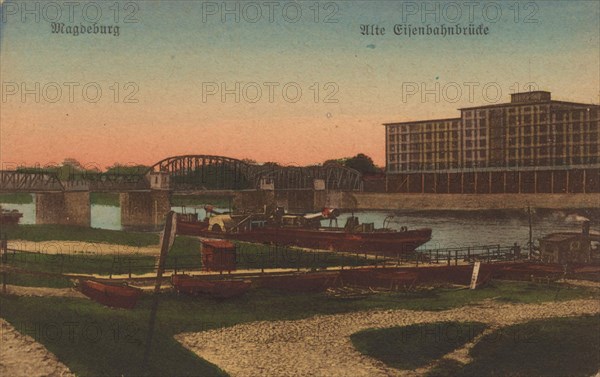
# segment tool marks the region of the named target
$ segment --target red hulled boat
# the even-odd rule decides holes
[[[142,289],[131,287],[125,284],[108,283],[92,280],[85,280],[81,279],[79,282],[81,292],[95,301],[107,306],[120,308],[131,309],[135,307],[139,298],[142,293]]]
[[[187,222],[185,218],[178,220],[178,233],[188,235],[235,240],[256,243],[266,243],[345,252],[378,253],[394,256],[411,252],[431,239],[431,228],[411,229],[403,227],[399,230],[390,229],[385,227],[376,229],[373,223],[360,224],[357,217],[353,216],[348,218],[344,227],[321,227],[321,220],[325,219],[336,220],[339,214],[338,210],[325,209],[322,213],[300,215],[294,214],[284,214],[282,209],[278,208],[272,215],[260,214],[241,215],[221,214],[208,218],[203,221]]]
[[[3,209],[0,205],[0,224],[7,225],[14,225],[18,224],[20,220],[23,216],[23,214],[17,210],[9,210]]]

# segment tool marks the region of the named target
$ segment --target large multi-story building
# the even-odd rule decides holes
[[[440,119],[386,124],[386,168],[388,176],[387,191],[414,192],[483,193],[521,192],[599,192],[600,142],[599,106],[595,105],[552,100],[549,92],[536,91],[511,94],[511,103],[462,108],[460,118]]]

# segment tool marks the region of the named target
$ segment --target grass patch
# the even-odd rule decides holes
[[[178,343],[160,325],[160,319],[154,338],[149,367],[141,366],[147,329],[150,303],[149,299],[144,300],[138,309],[132,311],[109,309],[89,300],[62,298],[9,297],[0,299],[2,317],[10,321],[17,330],[31,336],[43,344],[71,369],[76,374],[82,376],[163,376],[222,376],[227,375],[211,364],[197,357]]]
[[[33,203],[33,197],[31,194],[23,193],[6,193],[4,194],[0,194],[0,203],[13,204],[28,204]]]
[[[485,324],[477,322],[436,322],[432,323],[382,329],[369,329],[351,335],[351,340],[358,351],[383,362],[392,368],[410,370],[425,366],[433,361],[471,341],[486,328]]]
[[[94,205],[115,206],[117,207],[120,206],[120,199],[118,193],[104,193],[92,192],[90,196],[90,203]]]
[[[294,320],[320,314],[344,313],[365,310],[407,309],[434,310],[457,307],[486,298],[495,297],[518,292],[517,287],[526,283],[500,283],[474,291],[468,290],[440,289],[420,295],[406,296],[400,293],[380,293],[353,300],[336,300],[323,293],[283,293],[266,290],[252,290],[244,296],[224,301],[218,301],[203,297],[194,298],[168,293],[161,294],[150,369],[145,371],[140,367],[152,297],[144,295],[137,308],[131,311],[110,309],[89,300],[65,298],[39,297],[0,297],[0,316],[8,320],[18,329],[30,335],[43,344],[78,375],[169,375],[184,376],[189,375],[208,376],[223,375],[219,369],[189,352],[173,339],[173,335],[183,332],[196,332],[259,320]],[[578,287],[564,292],[565,297],[591,296],[588,290]],[[55,333],[39,330],[57,327],[63,330],[60,337],[49,336]],[[550,298],[555,296],[545,294],[547,287],[538,285],[537,292],[541,297]],[[75,326],[75,336],[69,336],[68,326]],[[531,294],[535,295],[536,290],[532,289]]]
[[[159,235],[155,233],[129,232],[117,230],[111,230],[65,225],[19,225],[12,227],[3,227],[2,232],[2,236],[6,235],[9,240],[22,240],[38,242],[43,241],[67,241],[100,242],[131,246],[144,246],[157,245],[159,241]]]
[[[598,298],[598,291],[592,289],[559,285],[533,284],[528,282],[494,281],[486,286],[475,290],[465,289],[440,289],[424,290],[413,292],[400,292],[391,294],[398,299],[402,299],[404,308],[415,310],[439,311],[471,304],[486,299],[492,299],[498,301],[517,303],[539,303],[553,301],[560,301],[587,298]]]
[[[347,255],[322,252],[315,252],[294,248],[273,247],[268,245],[237,242],[237,269],[308,268],[323,268],[342,265],[347,266],[360,266],[373,264],[375,260],[354,257]],[[171,269],[177,267],[178,270],[185,269],[197,269],[201,268],[200,242],[198,238],[178,236],[167,258],[166,268]]]
[[[38,287],[61,288],[69,288],[74,286],[73,282],[69,279],[65,277],[59,276],[54,276],[34,275],[11,272],[6,273],[6,283],[10,285],[29,287]]]
[[[197,270],[201,268],[202,264],[200,250],[200,239],[193,237],[177,236],[173,245],[167,256],[165,267],[168,269],[187,270]]]
[[[600,338],[598,334],[600,327],[600,315],[569,318],[557,318],[538,320],[511,326],[499,330],[482,338],[471,351],[474,361],[455,373],[454,376],[510,376],[515,377],[538,376],[591,376],[600,369]]]
[[[152,256],[138,256],[100,255],[96,254],[92,255],[82,254],[48,254],[21,252],[16,252],[7,254],[7,261],[10,266],[30,271],[58,274],[67,273],[114,275],[130,273],[137,274],[152,272],[154,269],[156,259]]]
[[[195,206],[208,204],[214,206],[221,208],[229,208],[230,203],[230,199],[225,197],[217,197],[205,195],[195,195],[185,196],[173,195],[171,199],[171,205],[175,207],[178,206]],[[233,203],[233,199],[231,199],[231,203]]]

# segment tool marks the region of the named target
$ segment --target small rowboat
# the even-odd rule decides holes
[[[251,285],[251,281],[247,280],[209,280],[191,276],[184,274],[172,275],[172,284],[178,292],[190,295],[195,295],[206,294],[216,298],[224,299],[242,295],[247,291],[248,291]]]
[[[108,283],[92,280],[82,280],[79,281],[81,292],[95,301],[107,306],[120,308],[131,309],[135,307],[142,292],[142,289],[131,287],[125,284]]]

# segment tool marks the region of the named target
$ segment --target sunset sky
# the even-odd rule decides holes
[[[59,162],[68,157],[104,168],[116,162],[151,164],[171,155],[210,154],[302,165],[366,152],[379,164],[384,165],[384,122],[460,116],[457,108],[509,101],[510,93],[532,81],[541,90],[551,91],[554,99],[598,104],[600,92],[600,1],[544,1],[515,3],[497,2],[499,9],[477,3],[472,24],[489,28],[489,35],[459,36],[402,36],[393,34],[394,24],[418,26],[469,26],[469,9],[448,9],[444,2],[427,2],[431,8],[439,7],[438,19],[406,1],[354,1],[320,2],[317,16],[314,1],[296,2],[275,1],[272,23],[263,1],[254,2],[150,1],[120,1],[117,20],[115,1],[80,2],[71,21],[65,1],[45,2],[3,0],[0,30],[0,70],[2,93],[0,124],[0,158],[3,167]],[[103,12],[95,26],[119,26],[119,35],[93,34],[53,34],[50,21],[55,19],[66,27],[92,26],[97,9]],[[435,89],[438,84],[440,98],[405,95],[410,87]],[[385,26],[386,35],[361,36],[360,24]],[[221,98],[221,83],[232,89],[239,83],[239,103],[233,93]],[[239,22],[223,12],[225,6],[239,11]],[[467,83],[477,83],[471,99]],[[125,102],[128,93],[137,103]],[[123,22],[125,15],[138,22]],[[103,91],[94,103],[98,86]],[[303,93],[293,102],[298,87]],[[89,2],[87,17],[81,10]],[[69,98],[69,87],[73,88],[73,98]],[[496,97],[495,87],[503,91]],[[88,97],[81,90],[86,85]]]

